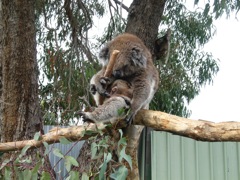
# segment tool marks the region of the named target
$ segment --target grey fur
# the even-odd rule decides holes
[[[159,75],[157,70],[153,64],[152,59],[152,55],[142,41],[137,37],[133,35],[127,33],[118,36],[107,44],[100,52],[100,56],[102,59],[105,68],[107,64],[109,59],[110,54],[115,50],[119,50],[120,52],[118,55],[112,71],[112,76],[106,81],[107,78],[101,77],[99,81],[101,82],[109,82],[107,83],[100,83],[100,87],[97,88],[97,90],[100,94],[104,94],[107,90],[108,86],[117,79],[122,79],[126,81],[132,85],[133,91],[133,96],[131,102],[131,111],[126,118],[126,121],[131,125],[132,120],[136,114],[140,109],[148,109],[149,104],[158,88],[159,80]]]

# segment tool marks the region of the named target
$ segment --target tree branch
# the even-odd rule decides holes
[[[135,125],[142,125],[153,128],[154,130],[165,131],[173,133],[179,135],[202,141],[240,141],[240,122],[224,122],[216,123],[208,121],[202,120],[193,120],[173,115],[158,111],[146,110],[140,110],[136,116],[134,122]],[[96,124],[91,123],[80,126],[75,126],[67,128],[54,128],[48,133],[42,136],[40,141],[34,140],[29,140],[13,142],[0,143],[0,152],[14,151],[22,149],[24,146],[29,145],[33,148],[41,146],[43,142],[47,142],[49,144],[59,142],[60,138],[64,137],[70,140],[75,141],[84,140],[88,138],[101,132],[106,133],[107,131],[105,127],[107,126],[102,123]],[[117,123],[117,128],[122,128],[124,123]]]
[[[118,4],[124,9],[128,12],[129,12],[129,8],[121,2],[118,0],[112,0],[117,4]]]

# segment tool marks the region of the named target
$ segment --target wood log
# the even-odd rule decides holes
[[[113,50],[112,55],[111,53],[110,59],[105,72],[104,75],[104,77],[110,77],[112,73],[112,70],[116,60],[116,58],[120,51],[116,50]]]

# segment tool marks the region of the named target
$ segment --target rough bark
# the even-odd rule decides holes
[[[2,0],[2,17],[1,22],[3,22],[2,27],[2,32],[3,32],[1,45],[2,51],[1,55],[2,69],[2,81],[3,85],[2,92],[2,121],[1,142],[7,142],[33,138],[34,134],[42,130],[42,124],[38,94],[38,71],[36,55],[36,40],[35,17],[35,0],[15,0],[11,1],[7,0]],[[16,154],[4,154],[4,158],[8,158],[11,156],[16,156]],[[28,153],[34,158],[37,152],[34,151]],[[49,165],[47,161],[45,165]]]
[[[2,9],[2,1],[0,1],[0,132],[2,132],[2,61],[3,57],[2,59],[3,43],[2,45],[3,41],[3,21],[2,16],[3,18]],[[0,135],[0,140],[1,138],[1,133]]]
[[[35,37],[36,32],[35,27],[34,0],[16,0],[14,1],[2,0],[4,19],[3,30],[4,34],[3,39],[3,55],[2,53],[3,78],[3,129],[1,142],[4,142],[17,140],[25,138],[32,138],[35,132],[40,131],[41,125],[40,110],[38,98],[38,80],[37,73],[38,73],[36,57],[36,41]]]
[[[136,125],[141,125],[146,127],[150,127],[157,131],[165,131],[173,133],[178,135],[188,137],[200,141],[216,142],[229,141],[240,142],[240,122],[223,122],[215,123],[210,121],[202,120],[193,120],[173,115],[158,111],[146,110],[140,110],[136,116],[133,122]],[[70,140],[74,141],[85,140],[92,136],[94,136],[97,134],[109,132],[105,127],[107,126],[102,123],[95,124],[89,123],[91,124],[85,124],[81,126],[75,126],[67,128],[54,128],[48,133],[42,136],[40,141],[32,140],[19,141],[15,142],[0,143],[0,151],[4,152],[8,151],[19,150],[23,148],[24,146],[29,145],[33,147],[39,147],[44,141],[50,144],[58,142],[60,138],[65,137]],[[115,127],[117,128],[124,128],[124,122]]]
[[[141,38],[154,57],[154,43],[157,38],[158,33],[158,29],[164,9],[165,4],[165,0],[149,0],[151,1],[143,0],[134,0],[130,7],[127,21],[126,32],[134,34]],[[139,179],[138,156],[137,154],[138,150],[139,139],[144,126],[133,125],[125,129],[125,134],[128,139],[127,149],[126,150],[128,154],[132,156],[133,167],[132,171],[128,174],[128,179]]]
[[[154,49],[154,43],[157,38],[158,33],[158,29],[162,16],[164,9],[165,4],[165,0],[134,0],[129,9],[129,12],[127,21],[126,32],[134,34],[141,38],[145,44],[150,50],[153,55]]]

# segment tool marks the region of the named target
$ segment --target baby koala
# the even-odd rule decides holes
[[[102,105],[100,105],[92,112],[82,112],[82,111],[75,113],[82,116],[84,122],[88,121],[96,123],[98,122],[102,122],[106,123],[108,122],[112,122],[117,119],[124,119],[126,116],[130,107],[130,103],[132,99],[133,93],[133,89],[131,85],[126,81],[122,80],[118,79],[120,80],[115,80],[113,84],[111,86],[109,94],[110,94],[110,97],[105,99]]]

